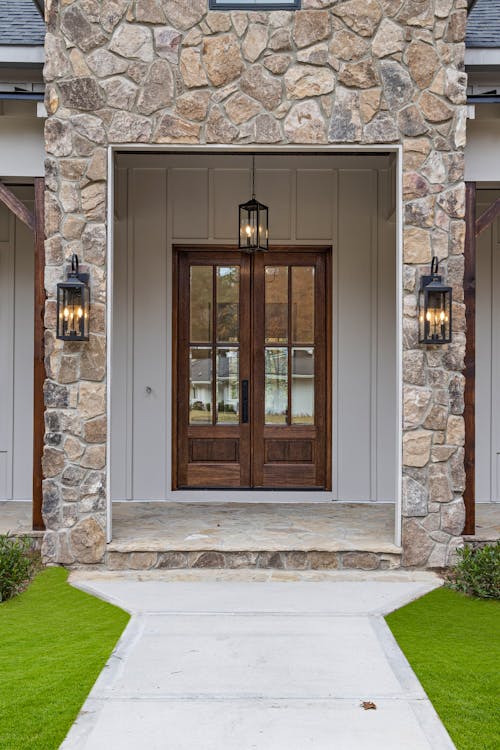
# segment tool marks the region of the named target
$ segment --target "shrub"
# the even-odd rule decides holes
[[[31,542],[29,537],[13,537],[6,535],[0,535],[0,602],[7,600],[16,594],[27,584],[30,579],[35,567],[35,557],[31,550]]]
[[[454,589],[483,599],[500,599],[500,541],[493,544],[489,544],[477,549],[466,547],[457,551],[458,557],[458,562],[450,572],[448,578],[448,584]]]

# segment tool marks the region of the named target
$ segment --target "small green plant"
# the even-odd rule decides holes
[[[0,602],[4,601],[10,598],[20,591],[29,581],[36,567],[36,561],[31,548],[31,542],[29,537],[14,537],[2,534],[0,537]]]
[[[448,575],[448,585],[454,589],[484,599],[500,599],[500,541],[493,544],[489,544],[477,549],[466,547],[457,551],[458,562]]]

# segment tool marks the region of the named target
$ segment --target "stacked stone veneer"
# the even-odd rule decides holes
[[[342,570],[392,570],[400,567],[401,555],[394,553],[385,553],[342,551],[335,552],[322,550],[301,551],[292,549],[287,551],[181,551],[124,551],[110,550],[105,557],[106,567],[112,570],[175,570],[193,568],[239,569],[243,568],[277,570],[309,570],[316,571],[337,569]]]
[[[463,368],[465,337],[463,293],[465,94],[466,78],[463,71],[466,0],[304,0],[299,12],[208,12],[208,0],[47,0],[46,77],[47,87],[46,162],[46,426],[44,476],[45,559],[68,564],[100,562],[104,557],[106,438],[106,146],[111,143],[194,144],[364,144],[402,144],[404,153],[404,314],[403,565],[443,566],[458,543],[464,522],[464,473]],[[91,272],[93,297],[90,343],[66,344],[55,340],[55,284],[64,276],[66,260],[75,251]],[[421,348],[417,340],[417,291],[420,275],[427,271],[433,254],[442,259],[441,269],[454,288],[454,340],[450,346]]]

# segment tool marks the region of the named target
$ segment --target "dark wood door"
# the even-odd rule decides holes
[[[178,250],[176,257],[177,304],[174,319],[176,342],[176,381],[174,385],[174,488],[251,488],[330,489],[331,449],[330,262],[329,249],[307,248],[274,251],[252,256],[230,250],[204,250]]]

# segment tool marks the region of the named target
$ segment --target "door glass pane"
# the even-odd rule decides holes
[[[265,352],[265,420],[266,424],[287,424],[288,397],[288,349],[285,347],[276,348],[266,347]]]
[[[292,343],[314,343],[314,267],[303,267],[297,266],[292,268]]]
[[[217,316],[217,342],[237,343],[239,340],[239,266],[231,266],[229,267],[217,267],[216,280],[217,287],[216,292]]]
[[[284,266],[265,266],[265,342],[269,344],[275,344],[288,343],[288,267]]]
[[[212,423],[212,351],[211,347],[196,347],[192,346],[190,349],[190,394],[189,398],[190,406],[189,410],[190,414],[189,420],[191,424]]]
[[[210,343],[212,340],[212,313],[213,291],[213,273],[212,266],[191,266],[190,271],[190,341],[201,343]]]
[[[314,419],[314,348],[293,348],[292,353],[292,424],[314,424]]]
[[[217,423],[239,423],[239,352],[237,348],[227,348],[217,347]]]

